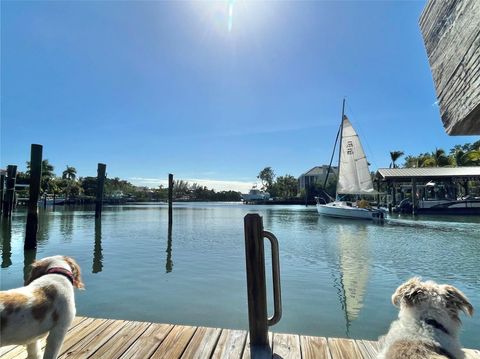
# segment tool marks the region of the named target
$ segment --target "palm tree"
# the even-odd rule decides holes
[[[391,160],[390,168],[398,168],[398,165],[397,167],[396,162],[402,155],[403,157],[404,153],[403,151],[392,151],[390,152]]]
[[[42,178],[51,178],[55,176],[53,172],[54,168],[54,166],[49,163],[48,159],[44,159],[43,161],[42,159],[41,171],[42,169]],[[30,168],[31,166],[30,161],[29,161],[26,162],[27,168],[26,174],[30,175]]]
[[[63,179],[74,180],[76,179],[76,176],[77,172],[75,168],[67,165],[66,168],[67,169],[63,171],[62,176]]]
[[[451,164],[451,162],[449,158],[446,154],[444,150],[436,148],[436,150],[430,154],[426,153],[421,156],[422,161],[419,163],[419,167],[443,167],[447,166]]]

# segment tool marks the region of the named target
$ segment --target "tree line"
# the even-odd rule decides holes
[[[480,140],[473,143],[474,144],[467,143],[463,145],[456,145],[447,153],[444,149],[438,148],[431,152],[421,153],[418,155],[407,155],[404,159],[405,161],[403,165],[404,168],[435,167],[450,167],[473,166],[480,166]],[[391,151],[390,154],[391,159],[390,168],[399,168],[397,161],[404,155],[404,151]]]
[[[42,163],[41,190],[41,195],[52,195],[63,196],[68,200],[74,201],[80,199],[92,199],[96,196],[97,182],[97,178],[89,176],[83,177],[78,177],[76,168],[67,165],[61,176],[57,176],[54,172],[54,167],[46,158]],[[126,180],[116,177],[114,178],[106,178],[104,186],[104,195],[106,199],[121,201],[127,200],[132,201],[166,201],[168,198],[168,188],[161,185],[155,188],[151,188],[143,186],[136,186]],[[179,180],[174,181],[173,192],[174,199],[182,200],[201,201],[241,201],[241,196],[240,192],[232,191],[216,191],[205,186],[201,186],[196,183],[191,184],[187,181]],[[28,185],[30,180],[30,163],[27,161],[27,172],[17,172],[17,184],[21,184]],[[28,190],[24,189],[16,192],[19,197],[28,197]]]

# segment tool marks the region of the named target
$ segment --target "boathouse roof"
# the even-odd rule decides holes
[[[475,167],[433,167],[411,168],[381,168],[377,170],[375,177],[382,180],[410,180],[413,178],[421,178],[425,179],[438,178],[451,178],[476,179],[480,179],[480,165]]]

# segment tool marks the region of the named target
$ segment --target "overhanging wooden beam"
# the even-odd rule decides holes
[[[446,132],[450,135],[480,135],[480,0],[429,0],[422,13],[419,22],[425,45],[435,86],[440,113]]]

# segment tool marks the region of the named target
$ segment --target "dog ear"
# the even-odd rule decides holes
[[[85,288],[84,284],[82,280],[80,267],[74,259],[70,257],[64,256],[64,260],[67,262],[71,269],[73,276],[73,280],[74,280],[73,284],[76,288],[80,289],[84,289]]]
[[[468,300],[466,296],[459,290],[455,287],[450,285],[445,285],[444,288],[445,291],[444,296],[447,303],[453,306],[456,310],[460,310],[472,317],[474,310],[472,304]]]
[[[423,295],[424,291],[421,282],[420,278],[414,277],[409,280],[398,287],[394,294],[392,296],[392,302],[394,306],[400,307],[402,300],[408,305],[412,305],[419,302]]]
[[[28,285],[36,279],[44,275],[46,272],[48,268],[49,263],[47,261],[39,260],[38,261],[34,261],[31,265],[31,270],[29,275],[25,281],[25,285]]]

